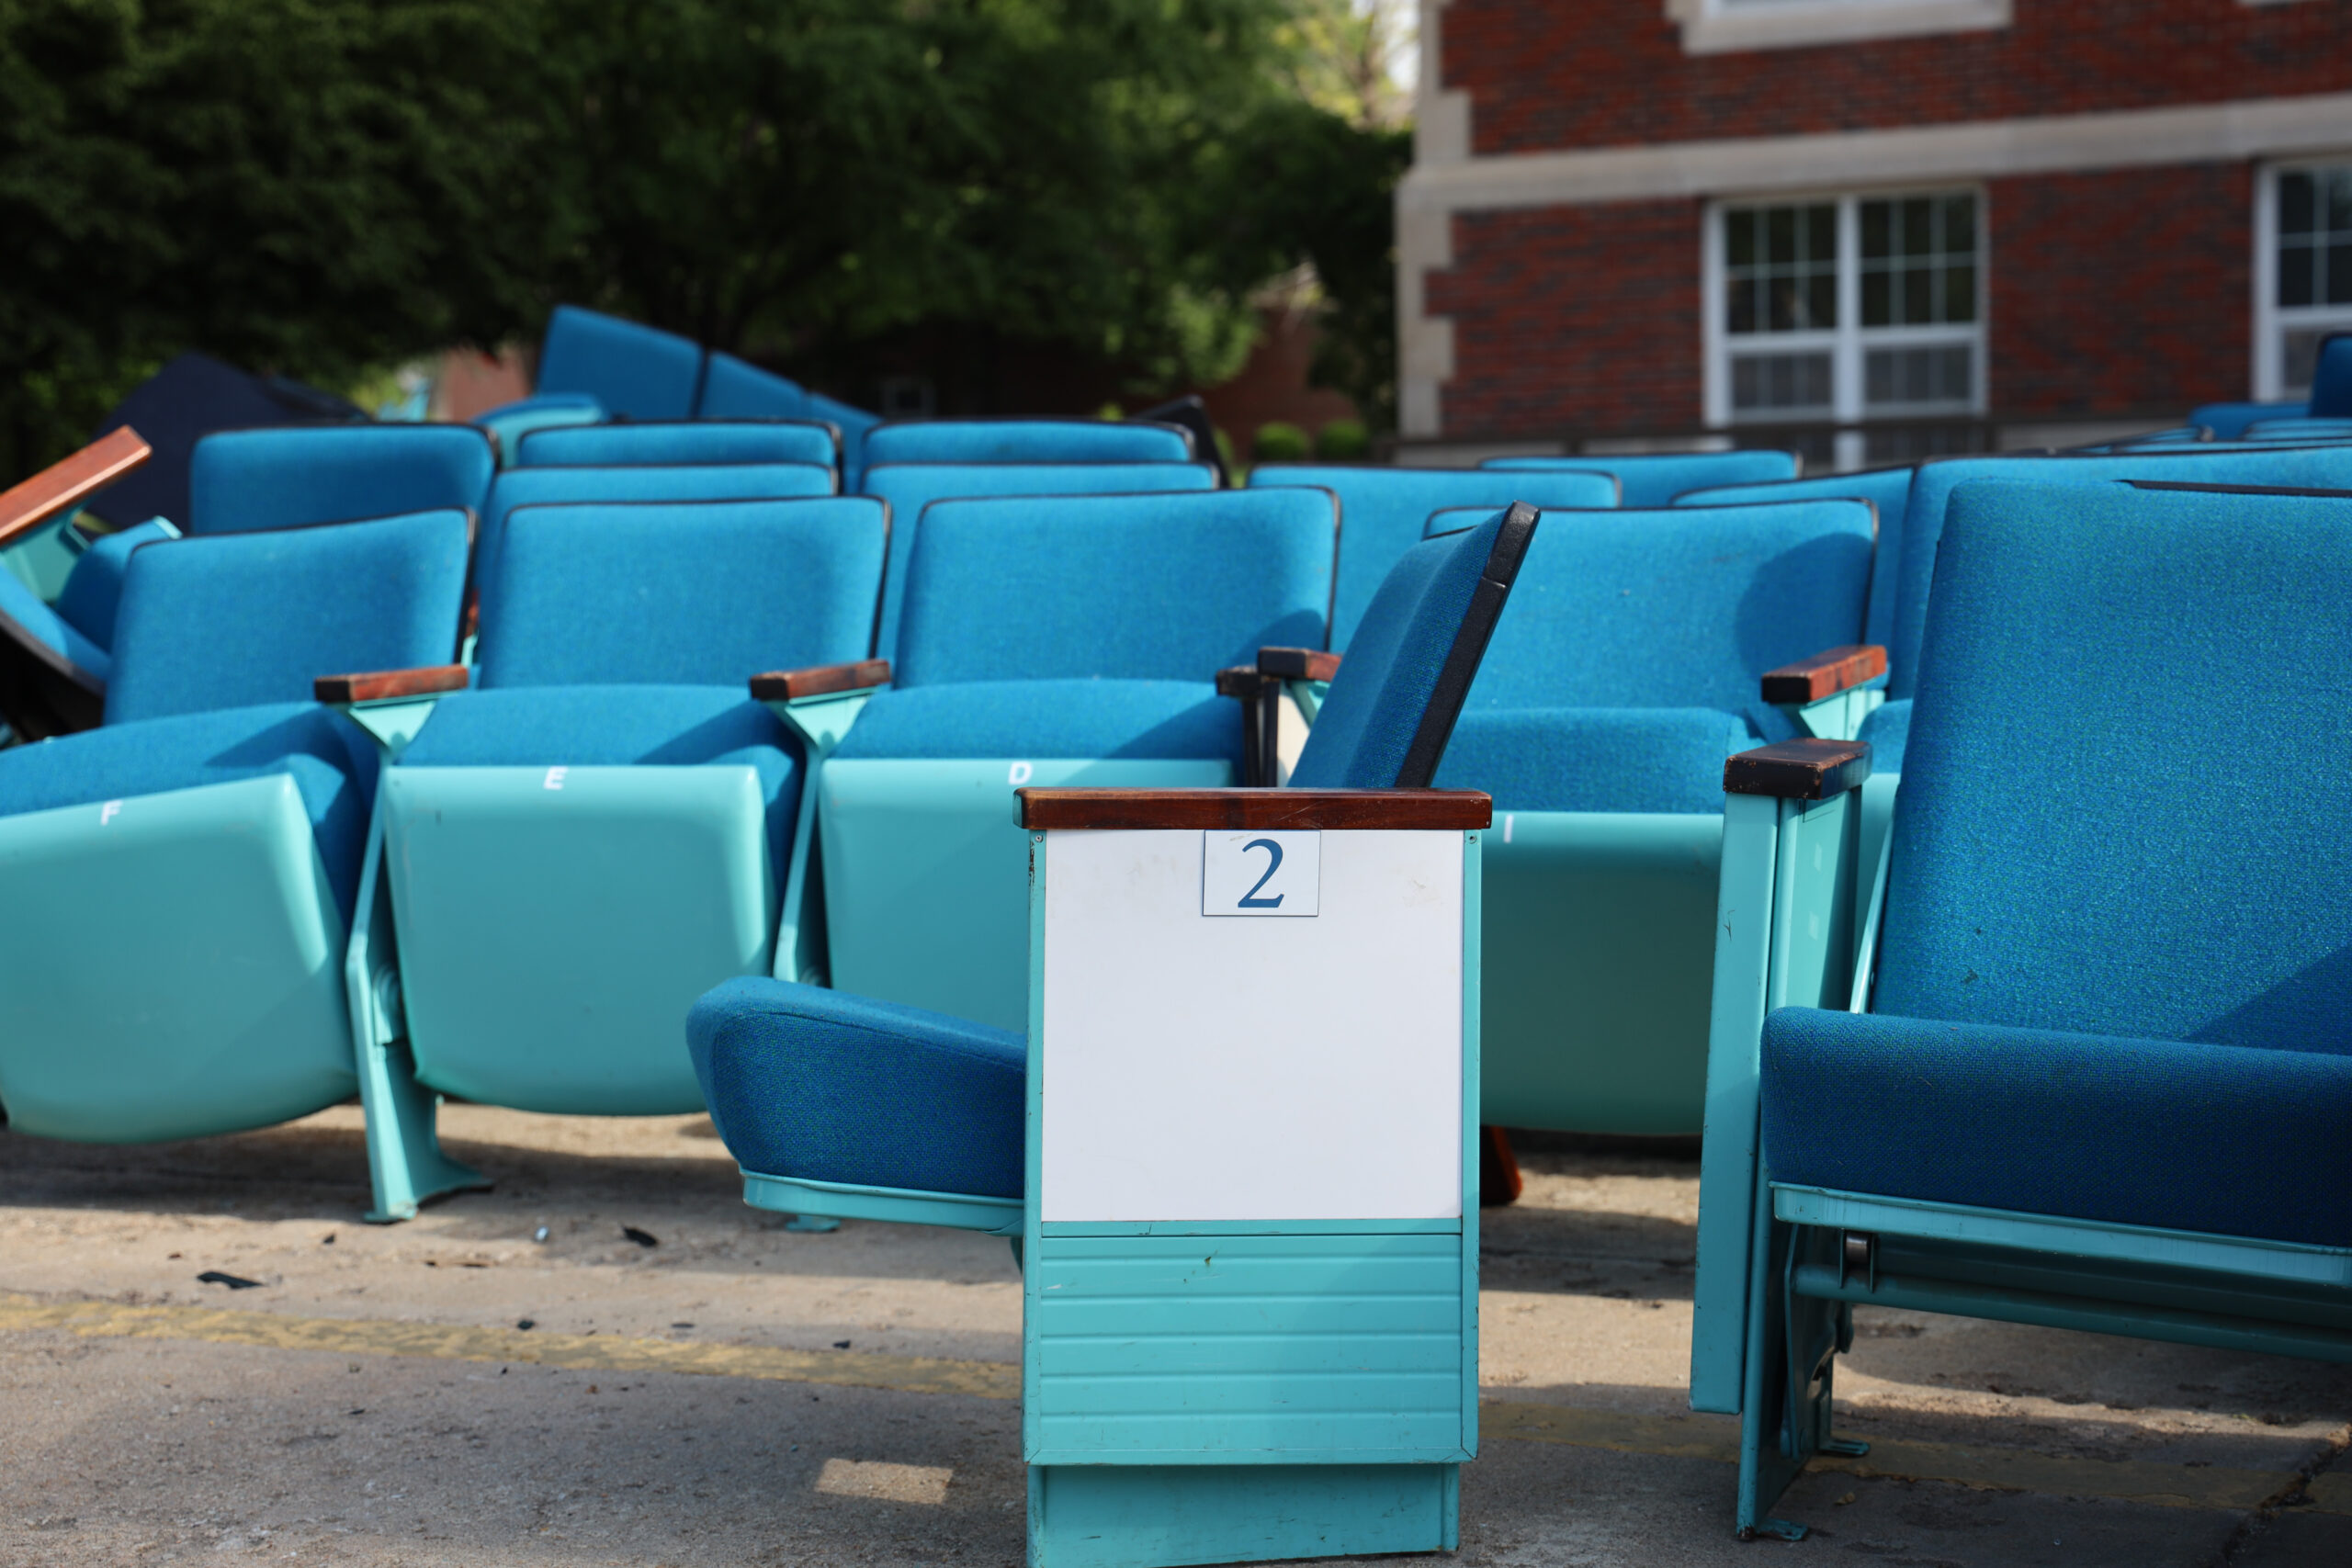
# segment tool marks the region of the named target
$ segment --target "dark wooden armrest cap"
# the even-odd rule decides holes
[[[385,671],[322,676],[313,681],[314,700],[325,704],[348,704],[439,694],[465,689],[469,677],[467,666],[454,664]]]
[[[755,674],[749,679],[752,697],[761,701],[788,701],[854,691],[888,684],[892,674],[888,660],[873,659],[858,661]]]
[[[1216,676],[1216,688],[1220,695],[1248,700],[1261,696],[1278,679],[1250,666],[1235,666],[1219,670]]]
[[[1773,705],[1804,705],[1824,699],[1886,674],[1887,650],[1880,645],[1849,645],[1829,649],[1808,659],[1792,662],[1766,672],[1761,680],[1763,700]]]
[[[1259,650],[1257,668],[1261,673],[1283,679],[1328,682],[1334,679],[1341,661],[1341,654],[1301,648],[1264,647]]]
[[[1859,786],[1869,775],[1871,747],[1865,742],[1811,739],[1792,739],[1730,756],[1724,766],[1724,786],[1726,793],[1772,796],[1787,799],[1825,800]]]
[[[37,526],[148,461],[152,448],[131,427],[125,425],[109,432],[68,457],[0,493],[0,544]]]
[[[1023,827],[1034,829],[1286,829],[1464,830],[1488,828],[1492,816],[1491,798],[1484,792],[1462,790],[1335,790],[1265,788],[1196,789],[1025,788],[1019,790]]]

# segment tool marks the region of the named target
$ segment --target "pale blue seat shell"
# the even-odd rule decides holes
[[[1516,471],[1577,470],[1608,472],[1621,481],[1619,505],[1631,510],[1672,505],[1676,497],[1696,489],[1793,480],[1799,476],[1796,454],[1774,449],[1747,448],[1722,452],[1560,457],[1491,457],[1481,463],[1482,468]]]
[[[495,468],[491,443],[482,431],[471,425],[394,423],[275,428],[215,433],[198,442],[189,470],[189,517],[179,521],[189,535],[244,533],[450,508],[481,509]]]
[[[1504,508],[1516,500],[1541,508],[1609,507],[1617,504],[1620,486],[1614,476],[1593,470],[1555,471],[1420,468],[1306,464],[1264,464],[1250,471],[1249,489],[1307,485],[1333,492],[1340,502],[1341,529],[1330,647],[1346,651],[1372,597],[1397,560],[1422,536],[1431,513],[1453,507]]]
[[[924,508],[935,501],[996,496],[1193,491],[1216,488],[1216,469],[1204,464],[1131,461],[1098,463],[889,463],[866,468],[861,479],[860,492],[880,497],[890,502],[894,527],[876,649],[885,658],[895,646],[905,578]]]

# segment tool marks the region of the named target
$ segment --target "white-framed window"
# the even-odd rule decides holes
[[[1985,408],[1985,272],[1982,196],[1972,187],[1726,201],[1713,206],[1705,227],[1705,417],[1709,426],[1817,426],[1838,431],[1834,448],[1822,454],[1841,468],[1923,449],[1950,449],[1953,423],[1964,426]],[[1868,426],[1895,421],[1875,435]]]
[[[1685,53],[1695,54],[1839,44],[1880,39],[2000,28],[2011,25],[2012,0],[1666,0],[1666,15],[1679,26]]]
[[[2352,331],[2352,152],[2331,158],[2283,164],[2264,168],[2257,183],[2255,267],[2254,387],[2258,399],[2276,400],[2307,395],[2318,344],[2330,332]]]

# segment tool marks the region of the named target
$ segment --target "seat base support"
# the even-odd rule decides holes
[[[1174,1568],[1179,1565],[1453,1550],[1459,1540],[1459,1464],[1452,1463],[1376,1464],[1204,1464],[1168,1465],[1032,1465],[1028,1472],[1029,1568]]]

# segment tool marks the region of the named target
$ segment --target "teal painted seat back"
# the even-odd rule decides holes
[[[697,684],[737,688],[756,672],[854,660],[865,656],[876,612],[888,523],[883,503],[864,497],[808,500],[529,506],[509,514],[504,546],[482,586],[479,683],[484,688],[581,684]]]
[[[913,548],[893,662],[896,683],[910,687],[953,682],[1089,678],[1209,682],[1219,668],[1253,662],[1261,645],[1325,646],[1337,513],[1331,496],[1319,490],[968,499],[937,502],[927,508]]]
[[[175,520],[191,536],[243,533],[451,508],[480,509],[496,467],[491,442],[481,429],[464,424],[359,424],[230,431],[206,436],[197,444],[189,469],[189,516]]]
[[[2336,783],[2352,776],[2352,640],[2342,635],[2352,593],[2352,500],[1980,481],[1954,492],[1942,540],[1899,800],[1874,1010],[1947,1021],[2299,1050],[2352,1052],[2352,853]]]
[[[2095,456],[2032,456],[1957,457],[1930,461],[1919,467],[1910,490],[1900,545],[1882,527],[1881,549],[1899,549],[1894,611],[1886,642],[1890,662],[1890,697],[1911,697],[1917,679],[1920,644],[1948,501],[1957,487],[1972,479],[2009,478],[2049,483],[2091,483],[2132,479],[2294,488],[2352,489],[2352,446],[2218,447],[2208,446]]]
[[[563,426],[534,430],[521,438],[513,463],[517,468],[560,465],[581,467],[800,463],[832,468],[838,460],[838,440],[831,426],[809,421],[760,420],[704,420]]]
[[[1430,513],[1450,507],[1501,508],[1519,501],[1541,509],[1615,506],[1620,487],[1613,476],[1589,471],[1517,472],[1482,469],[1415,468],[1361,466],[1270,464],[1251,470],[1250,489],[1310,485],[1330,491],[1340,499],[1341,537],[1330,647],[1351,650],[1357,627],[1392,567],[1422,537]]]
[[[893,533],[876,647],[884,657],[895,647],[907,570],[924,509],[934,501],[1002,496],[1199,491],[1216,488],[1216,470],[1204,464],[1152,462],[1066,463],[890,463],[871,467],[862,475],[861,492],[884,498],[891,506]]]
[[[1533,509],[1513,504],[1476,527],[1414,545],[1393,567],[1364,610],[1357,639],[1328,692],[1290,781],[1294,788],[1428,788],[1538,526]]]
[[[1482,468],[1510,471],[1582,470],[1611,473],[1622,486],[1618,504],[1628,509],[1670,506],[1684,492],[1703,488],[1794,480],[1798,476],[1798,459],[1793,452],[1767,449],[1740,449],[1722,452],[1488,458],[1481,464]]]
[[[476,547],[478,579],[487,580],[500,553],[508,515],[519,507],[551,503],[786,500],[832,495],[835,477],[828,467],[805,463],[709,463],[686,465],[509,468],[500,473],[482,509]]]
[[[1908,466],[1765,484],[1726,486],[1686,492],[1674,500],[1677,506],[1713,506],[1848,497],[1868,501],[1876,511],[1878,541],[1862,641],[1885,646],[1893,626],[1906,503],[1916,469]]]
[[[130,557],[119,611],[104,718],[108,725],[202,711],[310,701],[315,676],[446,664],[455,657],[465,585],[470,518],[463,511],[447,510],[337,525],[146,544]]]
[[[1078,419],[1012,418],[922,421],[880,423],[866,434],[862,461],[868,468],[888,463],[1187,462],[1195,457],[1189,434],[1178,426],[1148,423]]]
[[[1465,706],[1470,712],[1526,708],[1709,708],[1742,716],[1754,735],[1775,741],[1795,733],[1789,718],[1759,698],[1760,677],[1775,667],[1856,639],[1860,630],[1871,570],[1874,516],[1866,501],[1826,499],[1764,504],[1634,511],[1545,512]]]
[[[575,306],[560,305],[552,313],[540,353],[537,392],[582,392],[594,397],[609,415],[633,420],[676,420],[693,417],[697,400],[704,352],[699,344],[675,334]]]

